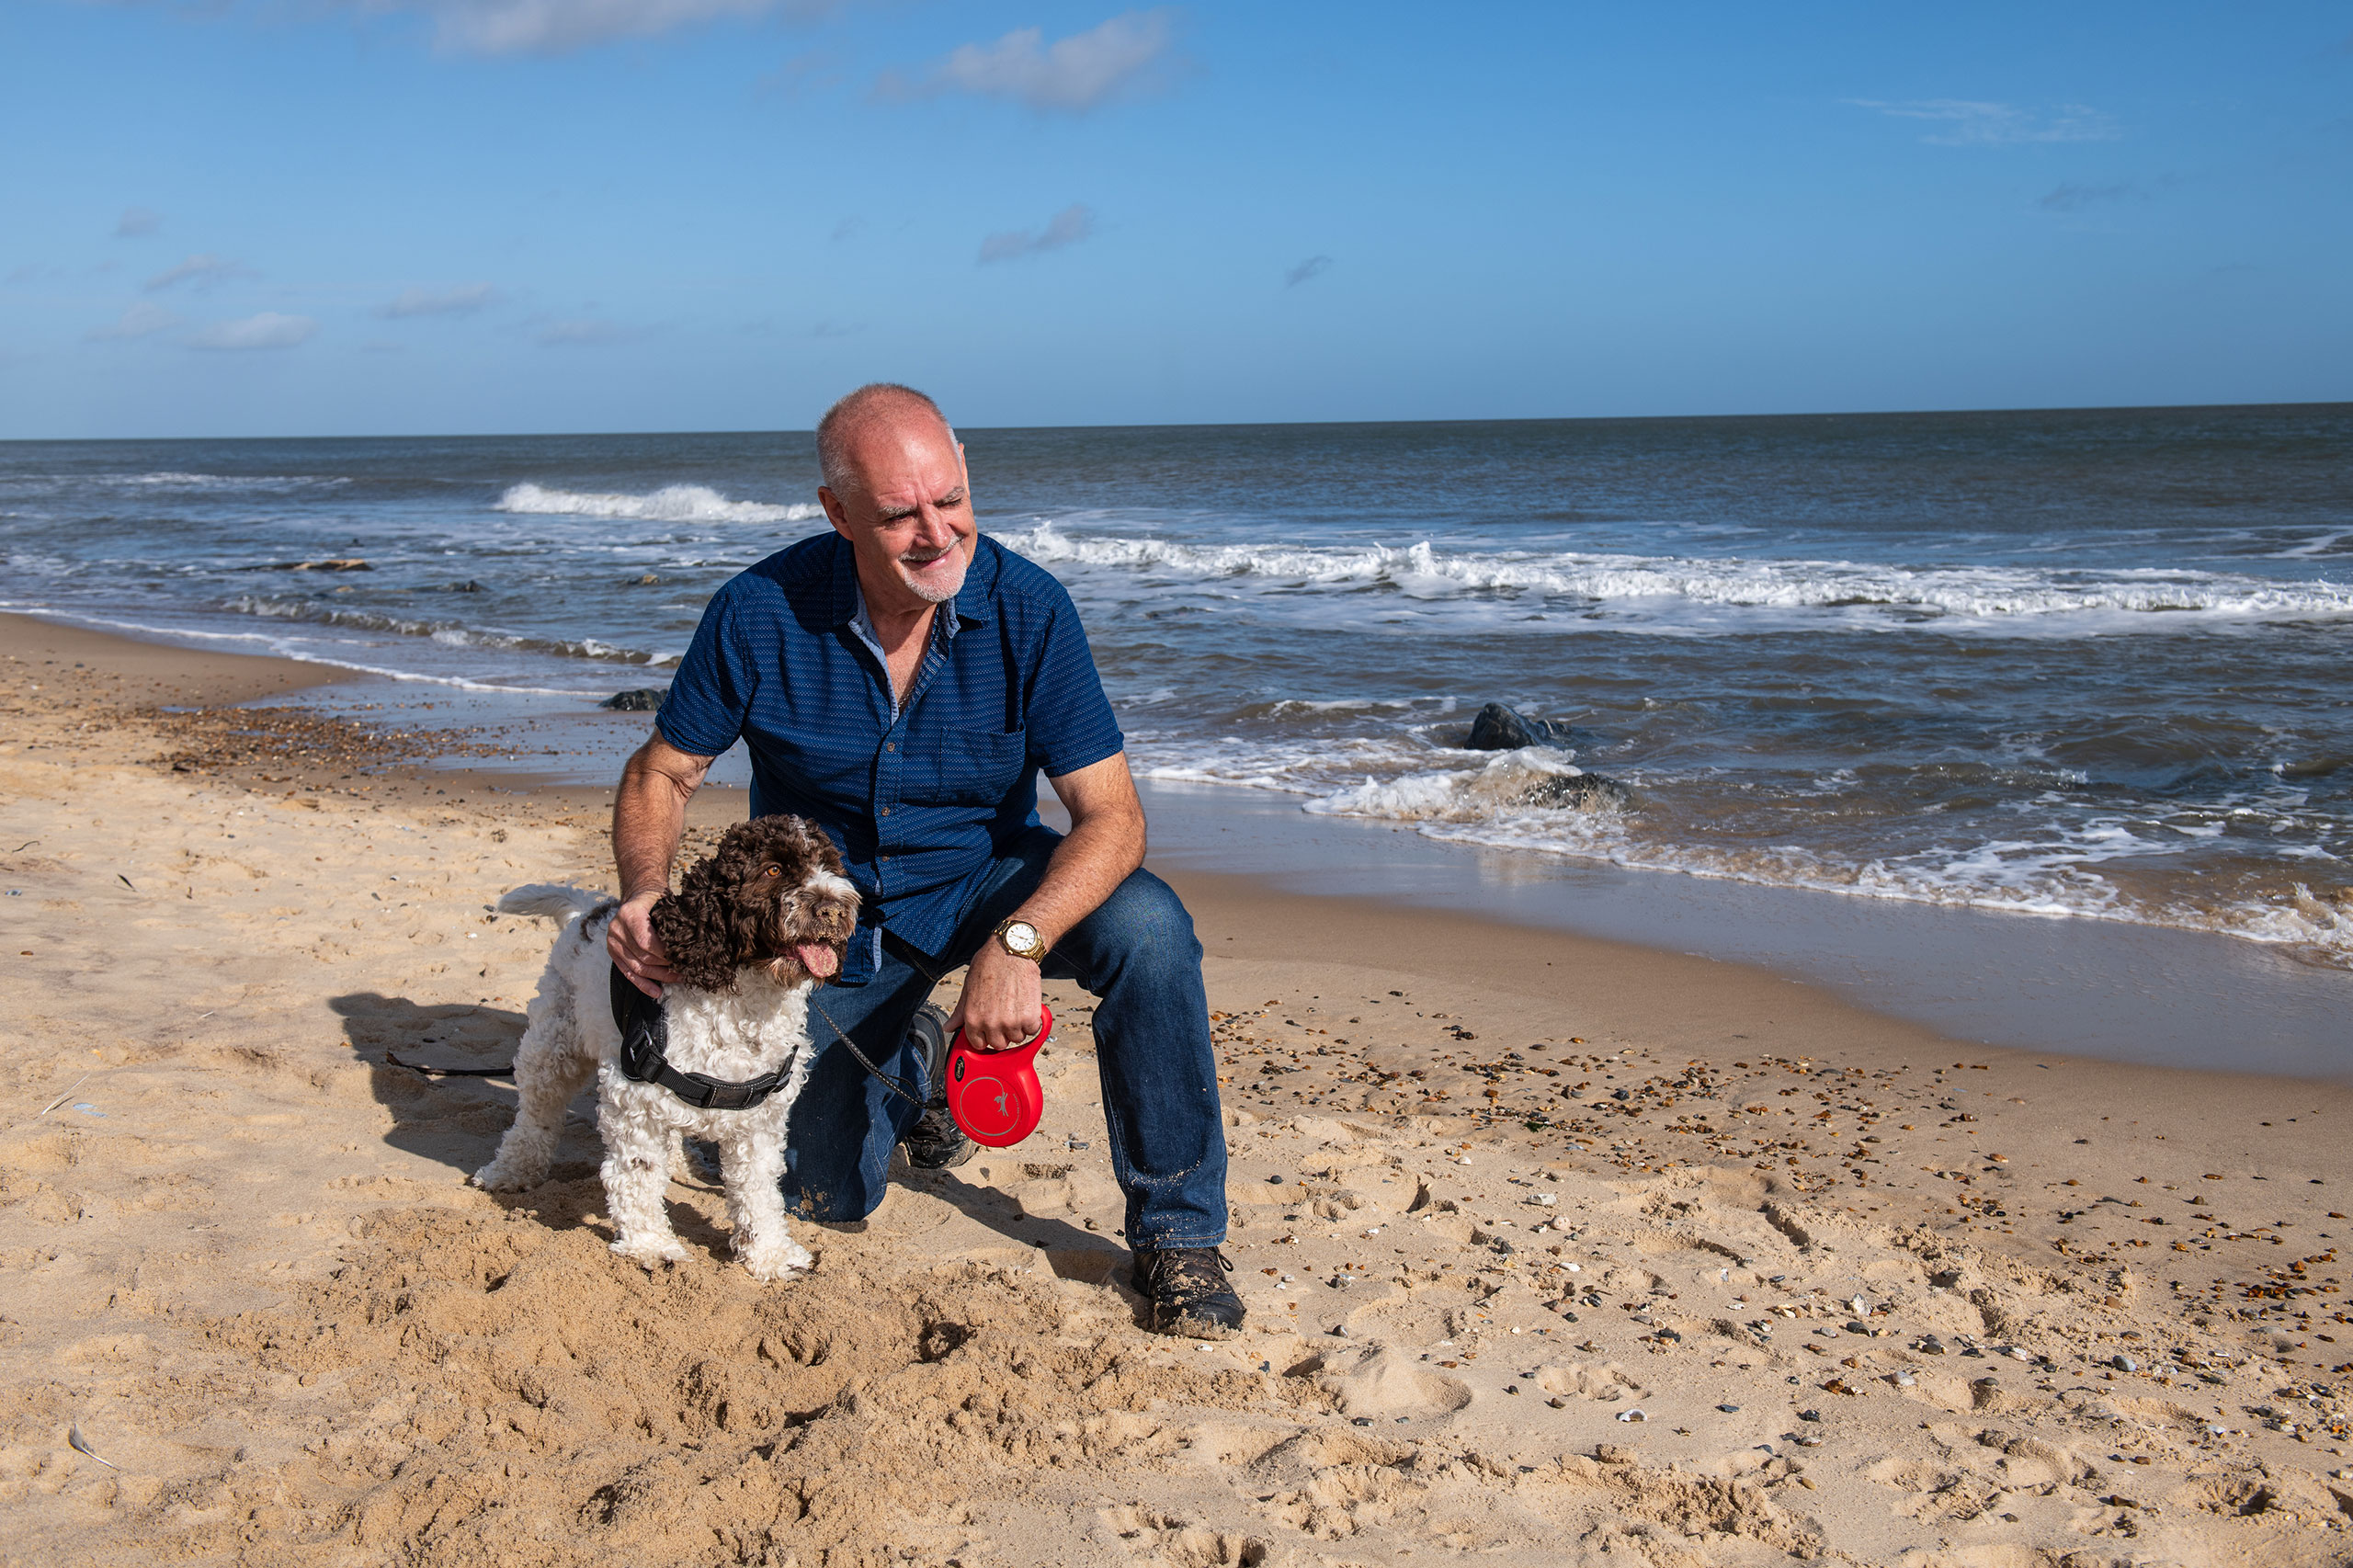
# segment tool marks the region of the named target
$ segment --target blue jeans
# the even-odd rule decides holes
[[[1224,1240],[1226,1153],[1198,939],[1187,910],[1165,882],[1140,869],[1057,943],[1042,967],[1046,978],[1074,980],[1099,999],[1093,1025],[1113,1172],[1126,1199],[1126,1233],[1131,1248],[1210,1247]],[[921,1113],[868,1073],[833,1034],[845,1030],[872,1062],[925,1098],[926,1062],[907,1038],[912,1017],[935,981],[886,939],[879,971],[865,986],[822,986],[815,994],[809,1028],[824,1044],[790,1116],[783,1187],[789,1209],[806,1219],[837,1223],[865,1217],[883,1199],[890,1154]],[[997,862],[933,972],[962,965],[1037,887],[1062,835],[1040,826],[1024,835]]]

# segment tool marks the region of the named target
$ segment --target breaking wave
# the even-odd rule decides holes
[[[1100,567],[1200,579],[1267,580],[1266,585],[1339,590],[1380,588],[1419,599],[1484,594],[1530,595],[1597,604],[1680,603],[1715,608],[1798,610],[1877,609],[1986,621],[2102,614],[2112,616],[2188,615],[2200,620],[2273,620],[2353,616],[2353,585],[2173,569],[2050,571],[1987,564],[1908,567],[1850,561],[1657,557],[1614,553],[1441,551],[1431,544],[1302,547],[1182,543],[1154,539],[1072,535],[1049,518],[1026,530],[999,532],[999,541],[1042,563]]]
[[[746,524],[808,521],[823,516],[823,507],[811,502],[781,505],[730,499],[716,490],[699,484],[669,485],[644,494],[573,492],[524,482],[508,487],[494,506],[494,510],[521,515],[574,516],[683,524],[704,523]]]

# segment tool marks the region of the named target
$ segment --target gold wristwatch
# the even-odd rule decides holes
[[[1032,924],[1017,917],[1009,917],[995,927],[993,935],[997,943],[1010,955],[1041,964],[1049,947]]]

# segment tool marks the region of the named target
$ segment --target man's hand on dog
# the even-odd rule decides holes
[[[984,944],[972,960],[961,998],[948,1026],[950,1037],[961,1028],[970,1046],[980,1051],[1002,1051],[1025,1044],[1037,1033],[1043,1006],[1040,965],[1015,956],[993,941]]]
[[[622,974],[647,995],[659,1001],[665,986],[676,978],[662,945],[652,927],[649,911],[661,895],[659,890],[627,900],[616,911],[608,926],[608,948],[613,962]]]

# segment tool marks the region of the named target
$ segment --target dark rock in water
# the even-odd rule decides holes
[[[1465,746],[1475,750],[1512,750],[1532,745],[1564,747],[1572,745],[1579,733],[1572,725],[1525,716],[1506,705],[1490,702],[1476,713]]]
[[[666,694],[660,689],[639,688],[621,691],[599,703],[599,708],[623,711],[652,711],[659,709]]]
[[[1591,772],[1570,775],[1548,774],[1535,780],[1517,799],[1518,804],[1548,808],[1582,810],[1622,809],[1632,804],[1632,793],[1625,785]]]

